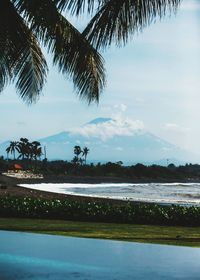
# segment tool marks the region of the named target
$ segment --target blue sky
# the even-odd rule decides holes
[[[97,117],[111,117],[131,120],[141,124],[147,130],[181,147],[194,152],[200,151],[200,127],[199,123],[200,115],[200,1],[184,0],[180,10],[176,16],[172,16],[154,24],[132,39],[126,47],[122,48],[112,47],[103,54],[106,62],[107,72],[107,86],[101,97],[99,105],[90,105],[78,99],[73,90],[73,84],[56,71],[51,65],[47,83],[44,89],[43,94],[37,104],[30,106],[25,105],[16,94],[14,87],[7,87],[0,97],[1,122],[0,129],[0,142],[9,139],[17,139],[22,136],[32,139],[39,138],[77,127]],[[76,19],[75,24],[81,25]]]

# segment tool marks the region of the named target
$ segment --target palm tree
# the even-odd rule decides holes
[[[76,165],[77,164],[79,163],[79,160],[77,156],[74,156],[74,157],[71,162]]]
[[[79,157],[82,153],[82,150],[80,146],[74,146],[74,153],[76,158],[77,156],[77,162],[79,162]]]
[[[31,152],[31,145],[28,139],[26,138],[20,138],[20,141],[18,143],[17,150],[19,154],[19,157],[17,158],[22,158],[23,161],[26,157],[27,159],[30,158]]]
[[[36,141],[33,141],[31,144],[31,151],[32,157],[35,161],[42,156],[42,148],[40,142]]]
[[[82,154],[84,158],[85,163],[86,165],[86,162],[87,156],[90,150],[86,147],[84,147],[83,150]]]
[[[7,155],[10,153],[13,154],[14,158],[14,161],[16,159],[15,154],[16,151],[18,151],[17,147],[18,149],[18,142],[14,141],[11,141],[10,144],[6,149]]]
[[[79,162],[81,166],[83,165],[84,161],[84,159],[83,158],[79,158]]]
[[[81,1],[67,0],[59,0],[60,4],[68,9],[72,14],[79,15],[87,10],[88,13],[93,16],[83,33],[83,34],[96,49],[109,47],[113,41],[118,46],[125,45],[131,35],[137,34],[157,19],[161,19],[163,17],[169,12],[169,14],[176,12],[178,7],[183,0],[85,0]]]
[[[41,45],[46,47],[47,51],[52,54],[53,62],[58,68],[59,71],[72,79],[77,93],[81,98],[85,98],[88,102],[99,101],[99,96],[105,84],[105,75],[104,62],[101,56],[97,51],[75,27],[68,21],[64,15],[66,10],[69,8],[68,1],[58,0],[0,0],[0,91],[2,91],[7,84],[14,82],[18,93],[25,102],[30,103],[37,101],[45,83],[48,71],[47,63],[41,49]]]

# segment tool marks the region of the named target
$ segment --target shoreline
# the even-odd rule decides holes
[[[14,183],[14,181],[9,178],[4,178],[4,185],[1,177],[0,183],[1,217],[9,218],[54,219],[79,221],[96,222],[137,224],[175,226],[200,226],[200,206],[189,207],[182,205],[169,205],[162,203],[145,202],[130,200],[121,200],[108,198],[81,196],[70,194],[65,194],[36,190],[23,187],[17,185],[18,181]]]
[[[53,199],[76,201],[92,202],[111,203],[109,204],[123,205],[127,203],[135,204],[148,205],[154,204],[162,206],[178,205],[187,207],[194,206],[199,206],[198,204],[185,202],[181,204],[180,203],[163,201],[164,202],[128,199],[115,198],[107,197],[101,197],[90,195],[74,194],[68,193],[68,194],[43,190],[33,189],[21,186],[21,184],[25,184],[32,185],[30,184],[51,183],[62,183],[83,183],[87,184],[104,183],[104,182],[109,183],[125,183],[121,178],[93,177],[95,178],[87,177],[50,176],[43,178],[18,178],[0,175],[0,197],[11,197],[28,198],[26,197],[48,200],[55,200]],[[137,182],[133,181],[128,181],[128,183],[140,184],[144,184],[148,182]],[[179,182],[182,183],[189,183],[188,181],[186,182]],[[178,183],[177,182],[172,183]]]
[[[64,194],[45,191],[35,190],[19,186],[19,184],[25,184],[48,183],[53,182],[51,181],[47,182],[42,179],[18,179],[11,177],[4,176],[0,175],[0,185],[1,183],[0,192],[0,197],[15,197],[26,198],[24,197],[37,198],[47,200],[59,199],[60,200],[80,201],[89,202],[108,202],[112,204],[117,204],[119,205],[127,203],[127,201],[113,199],[105,198],[92,197],[79,195]],[[60,180],[59,183],[61,183]]]
[[[135,184],[156,183],[178,183],[176,182],[185,183],[198,183],[197,181],[187,180],[181,181],[167,180],[156,180],[152,181],[146,180],[132,180],[127,178],[115,177],[97,177],[65,176],[67,175],[59,176],[44,176],[44,178],[16,178],[0,174],[0,197],[10,196],[17,197],[25,197],[46,199],[49,200],[54,199],[78,201],[107,202],[114,204],[124,204],[128,202],[135,204],[153,204],[166,205],[171,205],[174,203],[162,203],[147,201],[142,201],[104,197],[86,196],[78,194],[77,195],[71,194],[65,194],[47,191],[37,190],[20,186],[21,184],[25,184],[56,183],[83,183],[87,184],[110,183],[131,183]]]
[[[29,184],[50,183],[84,183],[88,184],[109,183],[131,183],[135,184],[156,183],[200,183],[200,180],[190,178],[183,180],[178,179],[150,178],[143,178],[137,179],[125,177],[115,177],[97,176],[93,177],[89,176],[79,176],[57,175],[44,175],[43,178],[20,178],[8,176],[0,174],[0,183],[4,182],[8,184],[12,184],[16,185],[21,184]]]

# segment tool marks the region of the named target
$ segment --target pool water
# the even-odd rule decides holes
[[[111,280],[146,279],[151,280],[168,279],[200,279],[200,249],[196,248],[178,247],[174,246],[143,244],[126,242],[64,237],[47,235],[14,232],[0,231],[0,280],[73,280],[77,279],[86,280]]]

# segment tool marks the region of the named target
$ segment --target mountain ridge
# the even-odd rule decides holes
[[[166,160],[171,158],[178,162],[191,162],[192,157],[194,157],[191,152],[186,151],[151,133],[142,128],[139,122],[135,121],[135,122],[128,120],[115,120],[111,118],[97,118],[76,129],[69,131],[64,131],[45,137],[38,139],[41,142],[42,146],[46,146],[47,154],[47,158],[50,160],[60,159],[65,160],[71,160],[73,157],[73,147],[78,144],[82,147],[87,146],[90,150],[87,160],[96,162],[117,161],[121,161],[127,164],[135,163],[137,162],[144,163],[148,162],[153,163]],[[6,141],[0,144],[0,154],[5,155],[5,147],[10,142]]]

